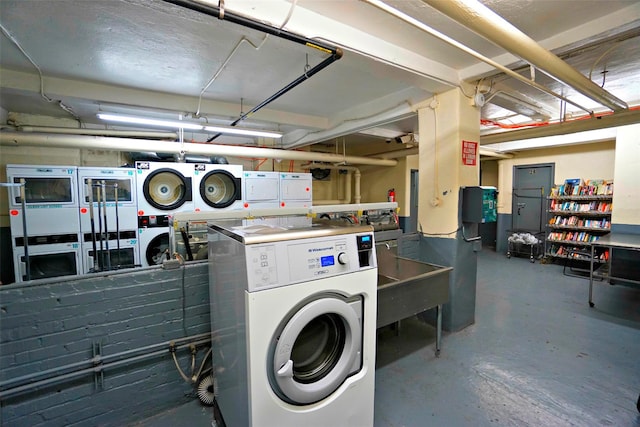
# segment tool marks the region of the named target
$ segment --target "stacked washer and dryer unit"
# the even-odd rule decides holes
[[[217,385],[217,403],[225,425],[234,426],[324,427],[373,426],[377,297],[377,268],[373,231],[370,226],[337,227],[326,224],[277,226],[267,224],[243,226],[240,220],[216,221],[209,226],[209,260],[211,307],[212,333],[217,347],[213,354]]]
[[[135,169],[131,168],[95,167],[78,167],[78,184],[82,259],[83,265],[82,273],[86,274],[101,271],[135,267],[140,265],[137,235],[137,209]]]
[[[182,212],[213,210],[231,210],[242,209],[242,165],[192,163],[136,162],[138,209],[138,231],[141,265],[146,266],[158,265],[170,257],[168,225],[172,214]]]

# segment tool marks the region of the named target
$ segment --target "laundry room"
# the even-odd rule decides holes
[[[530,10],[526,17],[507,0],[291,1],[136,0],[29,2],[2,0],[0,22],[0,426],[314,426],[375,427],[441,425],[633,425],[640,420],[640,370],[635,357],[640,351],[640,138],[640,57],[640,5],[632,0],[601,2],[515,2]]]

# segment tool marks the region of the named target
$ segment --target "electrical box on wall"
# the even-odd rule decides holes
[[[462,222],[483,223],[496,222],[497,218],[497,190],[495,187],[483,186],[475,186],[471,187],[462,187]]]

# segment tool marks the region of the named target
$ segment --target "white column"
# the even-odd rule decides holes
[[[616,140],[615,157],[613,206],[612,217],[612,224],[636,225],[640,225],[640,124],[637,124],[618,128]]]
[[[463,164],[463,141],[479,143],[479,128],[480,112],[458,88],[436,96],[430,105],[419,110],[419,148],[420,191],[418,219],[424,233],[435,234],[454,232],[458,227],[458,205],[459,187],[479,185],[479,157],[476,152],[475,166]],[[455,238],[455,232],[445,237]]]

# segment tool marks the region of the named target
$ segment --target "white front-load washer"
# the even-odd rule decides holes
[[[82,239],[83,273],[126,268],[131,268],[139,264],[137,203],[136,196],[136,168],[91,167],[78,167],[78,183],[80,214],[80,227]]]
[[[194,208],[196,211],[229,210],[237,210],[242,209],[242,177],[243,169],[242,165],[214,164],[194,164],[194,181],[193,185],[194,201]]]
[[[142,266],[160,265],[166,259],[170,258],[169,247],[169,215],[178,212],[194,211],[193,195],[194,163],[153,162],[137,161],[136,167],[137,206],[139,258]]]
[[[228,426],[278,427],[364,427],[373,425],[374,405],[377,286],[377,268],[372,228],[368,226],[338,227],[320,223],[301,228],[262,224],[241,226],[239,221],[217,221],[209,225],[209,252],[213,363],[216,367],[217,403],[224,421]]]

